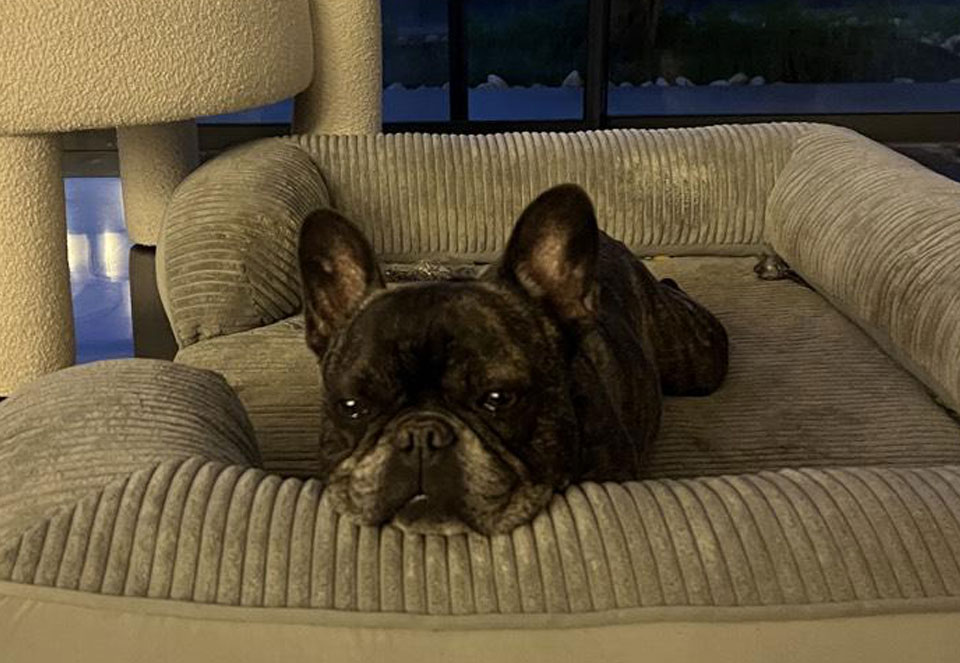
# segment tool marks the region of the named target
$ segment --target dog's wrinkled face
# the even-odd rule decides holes
[[[589,200],[580,190],[570,186],[552,189],[528,207],[515,228],[502,260],[485,280],[412,284],[387,290],[371,248],[357,228],[331,210],[317,211],[305,220],[299,243],[307,342],[321,360],[323,421],[320,444],[329,462],[328,491],[338,509],[372,525],[392,520],[428,531],[449,531],[461,522],[482,533],[505,532],[533,517],[549,500],[553,492],[573,480],[579,448],[579,429],[570,394],[570,333],[595,311],[594,272],[598,231]]]

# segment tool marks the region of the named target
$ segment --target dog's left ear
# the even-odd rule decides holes
[[[585,322],[594,318],[597,311],[598,288],[596,279],[599,239],[599,231],[592,202],[584,190],[573,184],[564,184],[552,188],[543,193],[527,207],[521,215],[508,241],[499,269],[499,278],[518,284],[530,297],[544,302],[555,315],[565,322]]]
[[[301,280],[307,344],[319,356],[323,356],[330,338],[349,321],[365,298],[374,291],[385,287],[385,281],[377,263],[374,251],[360,230],[343,216],[333,210],[323,209],[312,212],[304,221],[300,232],[298,252]]]

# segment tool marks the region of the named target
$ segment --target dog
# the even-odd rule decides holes
[[[505,533],[535,517],[557,491],[579,481],[621,481],[637,478],[660,424],[662,395],[708,395],[722,384],[728,365],[728,339],[722,323],[668,279],[659,282],[625,246],[599,230],[592,201],[580,187],[568,183],[546,190],[523,210],[500,258],[475,279],[404,284],[388,289],[373,250],[359,229],[336,211],[324,209],[311,213],[302,224],[298,248],[307,344],[319,359],[322,386],[320,450],[329,463],[323,477],[335,509],[365,524],[394,523],[402,527],[448,533],[468,528],[484,534]]]

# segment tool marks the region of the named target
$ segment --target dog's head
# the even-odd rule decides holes
[[[597,308],[596,273],[598,230],[591,201],[579,187],[564,185],[547,191],[529,205],[517,222],[502,257],[485,278],[476,281],[415,283],[387,289],[372,248],[357,227],[331,209],[311,213],[302,226],[299,249],[307,343],[320,359],[322,378],[322,429],[320,443],[330,463],[328,490],[337,507],[367,523],[431,524],[440,531],[457,520],[483,533],[504,532],[533,517],[549,500],[552,493],[575,479],[580,433],[571,398],[571,357],[578,330],[591,323]]]

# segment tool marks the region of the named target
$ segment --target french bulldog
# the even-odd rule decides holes
[[[319,358],[322,385],[320,451],[329,464],[322,477],[336,509],[367,525],[391,521],[401,527],[448,533],[466,527],[485,534],[506,532],[536,516],[554,493],[578,481],[636,479],[660,424],[662,394],[704,395],[719,387],[727,370],[728,340],[722,324],[670,280],[658,281],[624,245],[599,230],[591,198],[579,187],[567,183],[542,192],[520,215],[501,257],[474,279],[403,284],[388,289],[372,248],[358,228],[333,209],[311,212],[302,225],[298,246],[307,344]]]

